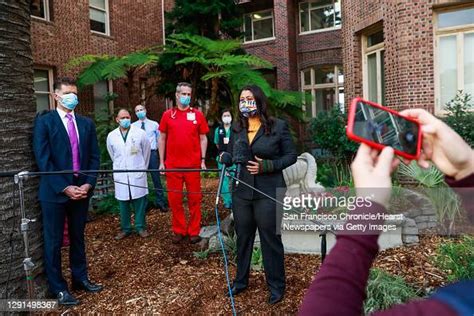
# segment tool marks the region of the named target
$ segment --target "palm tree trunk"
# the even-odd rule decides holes
[[[218,117],[219,113],[218,112],[218,104],[217,100],[218,88],[218,80],[217,78],[213,78],[212,80],[211,78],[211,100],[210,109],[208,113],[207,114],[209,117],[214,118]]]
[[[32,152],[32,131],[36,108],[33,87],[33,63],[30,34],[30,0],[0,0],[0,140],[0,172],[19,170],[34,170],[34,160]],[[12,178],[0,177],[0,245],[0,298],[26,298],[25,274],[22,263],[24,256],[24,247],[22,237],[19,231],[20,223],[18,194],[15,190],[15,186]],[[38,222],[31,224],[29,234],[30,255],[36,265],[33,271],[33,275],[38,276],[42,271],[42,231],[40,221],[40,212],[37,201],[38,179],[33,178],[25,180],[25,202],[27,218],[38,218]],[[45,289],[44,276],[35,278],[37,295],[43,296]]]

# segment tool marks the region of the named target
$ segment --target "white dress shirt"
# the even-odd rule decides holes
[[[142,123],[143,121],[145,124],[145,131],[147,135],[147,139],[149,140],[151,148],[151,150],[157,150],[157,141],[159,137],[160,134],[159,129],[159,123],[155,121],[146,118],[142,121],[143,120],[138,120],[131,124],[134,126],[141,129]]]

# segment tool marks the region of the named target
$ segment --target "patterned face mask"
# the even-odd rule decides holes
[[[241,100],[239,104],[239,109],[243,116],[245,117],[254,116],[257,112],[256,100]]]

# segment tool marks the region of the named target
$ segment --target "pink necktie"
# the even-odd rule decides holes
[[[80,169],[79,147],[78,138],[75,126],[72,115],[69,113],[65,115],[68,119],[68,125],[67,123],[70,143],[72,151],[73,171],[79,171]],[[79,174],[75,174],[76,177]]]

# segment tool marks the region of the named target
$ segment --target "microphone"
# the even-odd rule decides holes
[[[225,165],[226,167],[230,167],[233,163],[233,158],[231,154],[227,152],[222,152],[220,156],[220,163]]]
[[[239,140],[234,143],[234,151],[235,155],[234,158],[234,162],[236,165],[236,178],[240,180],[240,175],[242,167],[242,166],[247,164],[249,160],[251,160],[253,156],[252,157],[251,149],[248,143],[245,142],[241,140]],[[239,184],[239,181],[236,181],[235,186],[237,188]]]

